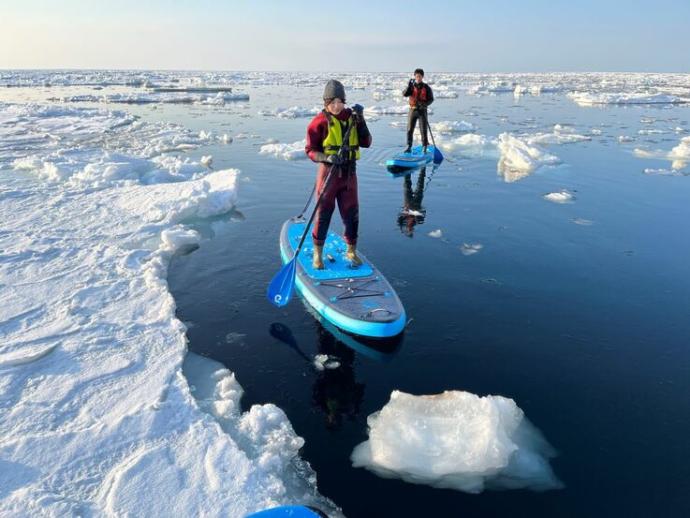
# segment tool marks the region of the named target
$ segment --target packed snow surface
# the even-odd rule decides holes
[[[354,466],[368,469],[380,476],[388,478],[400,478],[408,482],[477,493],[487,489],[514,489],[523,488],[541,491],[563,487],[549,466],[549,459],[556,454],[537,429],[529,422],[513,400],[499,396],[479,396],[463,391],[447,391],[441,394],[417,396],[394,390],[384,408],[368,417],[369,439],[355,447],[351,457]]]
[[[3,223],[0,247],[0,436],[0,515],[7,516],[128,516],[200,515],[239,516],[276,504],[311,503],[338,515],[336,507],[317,493],[313,471],[296,455],[304,441],[296,436],[283,412],[272,405],[256,405],[243,414],[238,406],[241,389],[231,373],[206,359],[187,358],[192,374],[185,378],[182,368],[186,353],[185,327],[175,316],[175,304],[165,280],[170,257],[199,243],[201,238],[188,222],[229,213],[236,203],[238,170],[211,171],[179,153],[196,148],[210,139],[173,125],[141,122],[122,112],[30,105],[0,105],[0,219]]]

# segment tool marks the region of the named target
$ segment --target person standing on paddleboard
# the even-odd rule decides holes
[[[410,79],[406,89],[403,92],[403,96],[409,98],[409,106],[407,132],[407,146],[404,152],[410,153],[413,140],[413,135],[418,118],[419,119],[422,136],[423,151],[425,154],[428,146],[428,134],[427,136],[428,124],[427,107],[434,102],[432,89],[429,85],[423,82],[424,72],[422,68],[417,68],[414,72],[414,79]]]
[[[312,232],[314,246],[313,257],[313,266],[317,269],[323,269],[323,247],[336,202],[345,227],[344,238],[347,244],[346,257],[354,267],[363,264],[356,252],[359,218],[358,188],[356,173],[356,162],[360,157],[360,148],[370,148],[372,138],[363,116],[363,107],[359,104],[345,109],[345,90],[343,84],[336,80],[329,80],[323,93],[324,109],[308,124],[305,150],[310,159],[318,164],[315,190],[318,197],[332,168],[332,175],[317,211]],[[343,159],[339,155],[343,142],[343,136],[350,125],[355,125],[350,133],[349,142],[349,156]]]

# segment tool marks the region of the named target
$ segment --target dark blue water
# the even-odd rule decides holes
[[[358,353],[320,325],[298,299],[280,311],[265,301],[266,285],[279,268],[278,239],[281,222],[300,211],[311,188],[315,166],[307,161],[290,162],[257,155],[259,139],[236,140],[231,146],[200,150],[201,155],[212,151],[215,166],[242,169],[237,214],[198,225],[207,238],[195,253],[174,260],[168,277],[181,319],[189,324],[189,350],[224,362],[245,389],[244,406],[272,401],[285,411],[298,434],[307,441],[302,454],[317,472],[319,491],[335,501],[348,516],[682,516],[690,514],[690,246],[687,227],[690,216],[690,178],[644,175],[643,168],[668,167],[667,162],[635,158],[632,147],[671,148],[679,141],[675,134],[622,147],[616,137],[642,129],[641,117],[656,117],[658,127],[688,125],[688,108],[579,108],[562,97],[527,98],[497,97],[439,100],[433,120],[467,120],[479,125],[478,133],[495,136],[502,131],[546,130],[556,123],[571,123],[582,134],[597,126],[604,132],[589,142],[549,148],[564,165],[542,169],[518,182],[506,183],[496,171],[496,158],[463,159],[450,153],[438,171],[427,170],[421,202],[427,216],[410,227],[398,217],[405,198],[405,178],[390,176],[379,162],[403,143],[404,132],[389,126],[392,116],[370,123],[375,143],[360,165],[361,248],[394,285],[412,320],[400,342],[388,345],[388,354]],[[349,457],[355,445],[367,439],[366,417],[384,406],[394,388],[419,395],[458,390],[511,397],[559,452],[551,466],[566,488],[542,493],[524,490],[488,491],[476,495],[383,479],[363,469],[352,469]],[[308,119],[280,120],[256,117],[258,108],[282,104],[259,91],[245,117],[240,109],[224,113],[170,107],[155,116],[180,118],[193,127],[253,132],[289,143],[303,138]],[[318,352],[340,357],[341,368],[318,373],[310,362]],[[546,202],[541,195],[564,187],[575,193],[575,203],[560,205]],[[303,101],[290,104],[315,105],[319,94],[305,89]],[[477,254],[462,255],[462,243],[482,244]],[[418,188],[419,173],[413,174],[409,186]],[[441,228],[442,240],[427,234]]]

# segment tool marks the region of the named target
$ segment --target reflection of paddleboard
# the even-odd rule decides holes
[[[283,506],[256,512],[244,518],[323,518],[323,517],[327,518],[327,515],[321,511],[315,508],[304,506]]]
[[[423,146],[417,146],[412,148],[411,153],[398,153],[392,158],[386,161],[386,166],[395,172],[399,171],[401,169],[411,169],[420,167],[432,161],[434,156],[434,146],[427,146],[427,153],[423,153]]]
[[[406,321],[406,316],[403,306],[393,288],[385,278],[363,255],[359,254],[363,262],[361,266],[353,268],[345,256],[346,244],[342,238],[333,232],[329,232],[323,250],[325,270],[315,270],[312,265],[313,244],[309,233],[297,260],[296,278],[295,282],[298,290],[309,304],[319,315],[339,328],[354,334],[368,337],[381,338],[396,336],[403,331]],[[291,259],[305,229],[305,221],[290,219],[284,223],[281,232],[280,243],[282,262],[286,263]]]

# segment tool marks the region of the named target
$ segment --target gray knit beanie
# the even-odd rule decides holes
[[[328,100],[338,98],[345,102],[345,89],[343,85],[340,81],[335,80],[331,79],[333,80],[329,80],[325,87],[323,97],[324,100]]]

